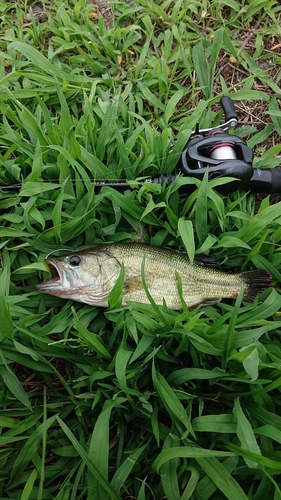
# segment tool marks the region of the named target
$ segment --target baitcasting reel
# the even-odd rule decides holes
[[[227,130],[236,126],[238,122],[238,118],[235,112],[232,100],[228,97],[223,97],[220,102],[225,114],[225,123],[216,127],[207,129],[199,130],[199,124],[197,123],[196,129],[192,134],[182,155],[181,160],[181,168],[184,174],[195,178],[202,179],[208,168],[208,177],[210,180],[222,177],[234,177],[238,180],[233,182],[231,189],[234,190],[244,186],[252,177],[253,170],[252,166],[253,158],[253,151],[246,144],[243,140],[234,135],[226,134]]]
[[[244,140],[234,135],[227,134],[226,131],[236,126],[238,122],[238,118],[235,112],[233,102],[229,97],[225,96],[220,102],[225,114],[225,123],[212,128],[199,130],[199,124],[197,124],[196,129],[192,134],[182,154],[179,166],[184,175],[197,178],[201,180],[208,168],[208,180],[224,177],[231,177],[237,179],[218,188],[220,192],[230,192],[242,188],[266,193],[281,192],[281,170],[277,169],[268,169],[266,170],[254,169],[252,165],[254,156],[252,149],[247,146]]]

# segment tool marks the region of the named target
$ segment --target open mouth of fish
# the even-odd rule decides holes
[[[46,261],[49,267],[51,275],[51,279],[42,282],[42,283],[37,285],[35,289],[40,290],[46,289],[57,286],[61,286],[63,282],[59,269],[54,263],[47,260],[48,261]]]
[[[51,279],[49,281],[53,282],[52,283],[60,281],[61,279],[59,272],[55,265],[52,263],[48,263],[50,269],[51,275]]]

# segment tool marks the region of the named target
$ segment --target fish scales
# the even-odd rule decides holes
[[[69,298],[89,304],[104,307],[108,307],[108,297],[119,276],[122,263],[125,271],[123,293],[123,306],[129,301],[150,303],[143,286],[141,270],[144,261],[144,276],[147,287],[154,301],[158,304],[165,304],[169,307],[176,310],[182,309],[182,302],[179,292],[179,280],[181,283],[183,299],[189,308],[202,304],[211,304],[219,301],[223,298],[236,298],[244,285],[244,299],[252,301],[256,295],[269,286],[272,277],[265,271],[259,270],[236,273],[227,273],[195,263],[191,264],[186,254],[174,250],[155,247],[149,245],[132,243],[128,244],[119,244],[96,245],[79,250],[68,255],[47,260],[53,275],[52,279],[44,282],[36,287],[38,291],[65,298]]]
[[[124,262],[125,272],[125,289],[123,295],[123,300],[131,300],[143,302],[149,302],[143,286],[138,290],[135,281],[135,269],[138,269],[137,277],[140,276],[140,272],[143,259],[145,255],[145,280],[150,293],[155,301],[159,303],[163,303],[163,297],[168,306],[175,309],[181,309],[182,305],[179,294],[179,285],[177,275],[179,274],[182,284],[183,297],[188,306],[193,306],[208,299],[221,299],[222,295],[229,298],[238,293],[242,285],[242,279],[234,275],[228,275],[219,271],[203,267],[196,264],[192,265],[185,254],[168,250],[145,246],[137,247],[132,245],[130,257],[127,254],[127,248],[113,249],[115,257],[118,257],[119,262]],[[234,289],[230,291],[230,286]]]

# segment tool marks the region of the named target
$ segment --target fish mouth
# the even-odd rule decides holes
[[[61,278],[58,267],[56,267],[56,265],[52,262],[48,262],[47,260],[47,262],[49,266],[52,278],[48,281],[54,282],[61,281]]]
[[[46,262],[49,266],[50,271],[51,275],[51,279],[42,282],[35,287],[37,291],[44,292],[49,292],[49,291],[57,288],[61,291],[64,288],[63,283],[63,277],[59,267],[57,263],[52,260],[53,261],[47,260],[46,261]]]

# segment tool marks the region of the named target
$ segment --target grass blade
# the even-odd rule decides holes
[[[155,460],[152,465],[153,469],[159,472],[161,466],[167,461],[176,458],[192,458],[196,459],[196,461],[205,459],[210,462],[216,459],[216,457],[223,458],[228,457],[234,454],[230,452],[218,451],[205,449],[194,447],[183,446],[181,447],[174,447],[170,449],[162,451]]]
[[[28,409],[31,409],[31,404],[28,397],[18,379],[10,366],[6,364],[1,364],[1,376],[5,385],[9,390],[16,400],[17,400]],[[3,357],[1,354],[2,361],[3,363]]]
[[[145,444],[131,453],[117,470],[114,475],[111,484],[115,491],[121,492],[120,491],[121,489],[124,485],[131,471],[135,465],[137,461],[146,448],[148,444]]]
[[[192,222],[188,220],[185,220],[183,217],[178,220],[178,232],[182,239],[188,255],[191,264],[193,264],[195,253],[195,247],[194,232]]]
[[[9,278],[8,270],[8,266],[5,266],[0,277],[0,341],[5,340],[3,339],[8,338],[13,339],[13,323],[10,311],[10,308],[5,296],[5,290],[7,290],[7,285]]]
[[[33,490],[34,484],[37,478],[37,470],[35,469],[33,469],[30,474],[27,480],[21,495],[20,500],[27,500],[29,499],[31,495]]]
[[[209,79],[209,67],[206,59],[202,41],[201,41],[195,45],[192,50],[192,56],[195,72],[198,79],[198,83],[201,88],[205,98],[208,99],[210,98]]]
[[[172,419],[175,419],[179,424],[183,424],[187,431],[193,433],[190,421],[186,411],[174,392],[165,379],[160,373],[155,370],[154,365],[152,368],[152,376],[154,385],[165,408],[166,408]]]
[[[106,359],[110,359],[111,358],[110,354],[107,349],[103,346],[101,339],[98,335],[88,331],[87,329],[79,319],[75,310],[73,306],[72,308],[73,316],[73,322],[76,328],[79,335],[86,343],[89,347],[99,355],[105,357]]]
[[[237,435],[241,443],[241,447],[252,452],[256,454],[261,455],[261,450],[257,443],[254,432],[250,423],[243,412],[241,408],[240,403],[238,399],[235,400],[233,413],[237,420]],[[247,465],[251,468],[255,468],[258,464],[250,460],[245,459]]]
[[[89,457],[92,461],[92,462],[100,472],[103,477],[108,481],[108,471],[109,463],[108,465],[109,453],[109,422],[112,410],[114,407],[114,402],[113,404],[103,409],[98,418],[90,441],[89,453]],[[105,492],[104,488],[96,476],[90,473],[88,488],[88,499],[90,500],[94,497],[98,500],[106,500],[112,498]]]
[[[121,500],[120,497],[108,482],[104,476],[100,472],[93,462],[89,457],[89,456],[70,430],[68,426],[58,417],[56,417],[59,424],[79,455],[84,462],[87,466],[90,472],[96,479],[104,490],[104,492],[109,493],[111,500]],[[98,500],[102,500],[101,498]]]
[[[245,494],[242,489],[232,476],[222,464],[215,458],[211,459],[209,458],[195,458],[198,463],[217,487],[226,497],[229,500],[247,500],[248,497]]]

